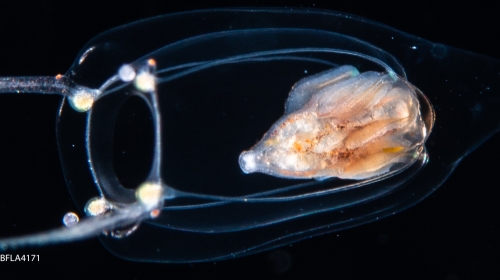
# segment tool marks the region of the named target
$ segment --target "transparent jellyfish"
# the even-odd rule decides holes
[[[399,212],[422,200],[440,186],[463,157],[498,130],[498,118],[491,118],[498,101],[493,94],[498,87],[499,61],[421,39],[377,23],[328,11],[236,9],[226,9],[183,13],[152,18],[116,28],[99,35],[86,45],[65,75],[55,77],[1,78],[2,93],[23,92],[65,95],[57,121],[58,146],[68,188],[83,217],[78,223],[40,235],[36,234],[2,239],[0,243],[5,250],[69,241],[98,236],[107,249],[124,258],[140,261],[183,262],[218,260],[251,254],[300,240],[307,237],[361,225]],[[410,166],[363,180],[335,179],[288,179],[259,174],[245,174],[238,166],[238,155],[256,142],[283,113],[283,106],[292,86],[301,79],[343,65],[351,65],[361,72],[374,71],[401,77],[420,89],[430,100],[437,112],[437,123],[426,144]],[[429,129],[433,122],[432,108],[421,94],[422,116]],[[441,143],[435,136],[442,134],[461,140],[455,143]],[[183,26],[175,32],[165,32],[170,26]],[[479,121],[485,125],[474,126]]]

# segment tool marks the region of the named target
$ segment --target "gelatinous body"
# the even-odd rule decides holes
[[[423,40],[383,25],[352,16],[327,11],[264,9],[224,9],[183,13],[152,18],[112,29],[94,38],[85,46],[65,75],[53,77],[3,78],[0,82],[2,92],[33,92],[66,96],[57,115],[58,144],[67,186],[79,210],[88,216],[70,227],[56,229],[47,233],[0,239],[0,247],[6,250],[71,241],[98,236],[108,250],[125,259],[156,262],[187,262],[221,260],[255,253],[317,235],[357,226],[395,214],[421,201],[441,185],[461,159],[498,129],[498,100],[491,93],[497,91],[500,63],[496,60]],[[352,169],[346,178],[365,178],[361,180],[333,179],[289,179],[261,174],[246,175],[238,165],[239,153],[252,145],[282,116],[285,99],[285,118],[315,107],[308,122],[329,133],[327,123],[341,135],[336,160],[352,156],[339,149],[368,148],[370,142],[382,143],[375,149],[385,160],[374,160],[362,168]],[[375,101],[380,91],[363,91],[332,103],[337,110],[328,110],[330,98],[299,83],[291,97],[287,97],[293,85],[302,79],[313,80],[344,65],[351,65],[361,73],[353,81],[368,74],[379,78],[366,79],[367,84],[387,81],[395,91]],[[326,88],[348,83],[350,77],[339,81],[328,76]],[[369,122],[366,109],[370,108],[382,122]],[[298,151],[309,147],[295,141],[288,146]],[[431,101],[442,124],[435,126]],[[319,141],[313,145],[320,152],[329,149]],[[435,135],[444,135],[461,141],[444,141]],[[464,91],[470,103],[456,98]],[[413,89],[415,95],[402,94],[403,89]],[[410,84],[415,85],[427,95],[428,99]],[[419,111],[411,103],[418,99]],[[294,133],[282,139],[294,139]]]
[[[303,79],[294,86],[288,97],[284,116],[273,125],[260,142],[250,150],[241,154],[240,163],[242,170],[247,173],[260,172],[286,178],[311,178],[322,179],[333,177],[348,179],[364,179],[388,173],[395,165],[406,168],[417,160],[427,134],[427,129],[420,115],[420,107],[414,87],[400,78],[377,72],[365,72],[361,74],[353,66],[342,66]]]

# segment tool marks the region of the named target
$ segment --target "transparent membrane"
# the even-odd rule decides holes
[[[236,10],[230,9],[181,13],[148,19],[113,29],[96,37],[85,46],[66,75],[61,77],[5,78],[1,80],[2,92],[32,92],[61,94],[67,97],[62,105],[58,120],[58,139],[62,164],[69,190],[77,206],[89,216],[76,224],[42,235],[35,235],[0,240],[4,249],[76,240],[99,235],[106,248],[118,256],[139,261],[174,262],[206,261],[236,257],[269,249],[315,235],[336,231],[370,222],[401,211],[420,201],[439,187],[463,157],[497,131],[500,119],[497,112],[500,62],[490,58],[430,42],[373,22],[332,12],[311,10]],[[303,180],[279,178],[261,174],[243,174],[238,165],[239,154],[253,145],[284,112],[283,106],[292,86],[302,78],[342,65],[352,65],[361,72],[370,71],[384,72],[408,81],[426,95],[418,94],[422,117],[429,132],[434,120],[431,102],[437,114],[437,122],[426,143],[413,164],[361,181],[339,179]],[[141,133],[135,133],[130,127],[144,128]],[[459,140],[452,143],[443,141],[445,137]]]

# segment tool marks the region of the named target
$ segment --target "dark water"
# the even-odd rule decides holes
[[[119,259],[104,249],[97,239],[71,244],[21,250],[11,254],[39,254],[40,262],[0,263],[0,272],[19,277],[29,271],[41,270],[41,274],[56,276],[82,276],[105,275],[125,279],[143,279],[151,277],[175,279],[198,279],[212,276],[222,278],[305,279],[498,279],[500,274],[500,231],[498,193],[498,162],[500,137],[494,136],[464,160],[446,182],[431,196],[417,205],[396,215],[374,223],[309,239],[271,251],[229,261],[181,265],[135,263]],[[97,5],[84,2],[74,4],[47,1],[38,3],[0,3],[1,48],[0,57],[0,76],[33,75],[52,75],[65,72],[83,45],[95,35],[110,28],[139,19],[172,12],[204,8],[241,6],[312,7],[342,11],[385,23],[396,28],[432,41],[458,47],[500,59],[500,45],[495,41],[500,33],[499,10],[492,7],[476,7],[473,2],[451,6],[432,1],[409,3],[404,7],[378,2],[365,6],[360,3],[340,4],[323,4],[311,1],[296,3],[279,2],[265,3],[258,1],[218,2],[204,6],[187,2],[168,4],[150,3],[122,6],[118,3]],[[2,237],[37,231],[58,226],[64,213],[77,210],[67,192],[58,156],[55,135],[55,117],[60,97],[8,95],[0,98],[1,140],[0,158],[2,195],[0,201],[0,230]]]

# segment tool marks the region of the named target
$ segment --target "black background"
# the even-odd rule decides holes
[[[449,179],[431,196],[419,204],[399,214],[374,223],[298,242],[275,250],[237,259],[213,263],[179,264],[158,264],[136,263],[119,259],[104,249],[97,239],[42,248],[32,248],[12,253],[41,255],[38,263],[0,263],[0,275],[19,276],[35,272],[56,277],[112,277],[118,279],[196,279],[215,278],[289,279],[496,279],[500,279],[500,205],[498,201],[500,137],[494,136],[463,161]],[[95,3],[88,1],[40,1],[36,2],[0,1],[0,76],[50,76],[67,71],[82,46],[94,36],[110,28],[148,17],[180,11],[220,7],[297,7],[330,9],[365,17],[432,41],[454,46],[500,59],[500,8],[471,1],[464,3],[448,3],[436,1],[405,1],[391,2],[371,1],[368,5],[357,1],[328,1],[327,5],[317,1],[214,1],[203,5],[192,1],[148,1]],[[0,98],[0,236],[11,236],[59,226],[61,217],[68,211],[77,211],[67,192],[58,157],[55,134],[55,118],[60,98],[55,96],[28,96],[5,95]],[[281,260],[290,260],[288,268],[283,270],[275,256],[281,256]]]

